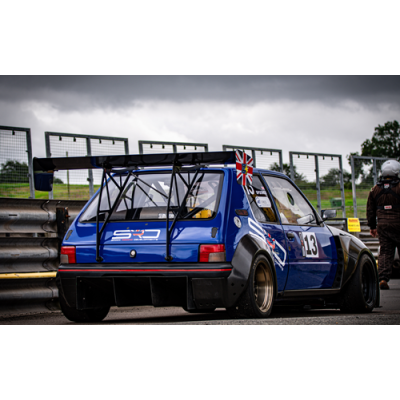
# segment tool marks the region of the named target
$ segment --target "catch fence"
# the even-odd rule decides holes
[[[31,144],[31,133],[30,128],[24,128],[5,126],[0,126],[0,197],[27,198],[35,198],[35,194],[33,182],[32,145]]]
[[[255,167],[283,172],[292,178],[320,213],[322,209],[333,208],[338,209],[338,218],[354,217],[366,218],[366,207],[369,190],[377,183],[382,164],[389,158],[380,157],[351,156],[351,174],[342,168],[342,155],[289,151],[290,164],[283,164],[282,150],[230,145],[222,145],[223,151],[242,150],[252,155]],[[33,179],[31,129],[8,126],[0,126],[0,197],[35,198]],[[69,157],[129,154],[128,138],[87,135],[53,132],[45,132],[46,157]],[[86,200],[93,195],[101,180],[101,170],[73,170],[69,171],[56,171],[54,175],[55,180],[53,189],[48,198]],[[209,145],[204,143],[155,141],[139,140],[139,154],[194,152],[209,151]],[[47,193],[36,192],[36,197],[47,198]]]
[[[366,209],[369,192],[373,186],[377,183],[379,174],[383,163],[389,158],[364,156],[351,156],[352,180],[352,189],[354,213],[354,217],[362,218],[366,218]]]
[[[140,154],[146,154],[169,153],[196,152],[208,152],[208,144],[202,143],[173,142],[154,141],[140,140],[138,141],[139,151]]]
[[[263,148],[248,147],[229,145],[223,145],[223,151],[230,151],[241,150],[248,153],[250,150],[253,160],[253,165],[255,168],[259,168],[278,171],[283,172],[282,150]]]
[[[290,167],[290,174],[291,178],[304,193],[313,206],[317,208],[319,213],[324,209],[337,209],[338,218],[346,218],[346,210],[342,160],[342,156],[334,154],[310,153],[289,151]]]
[[[129,154],[128,138],[100,136],[76,134],[51,132],[45,132],[46,154],[47,157],[73,157],[90,156],[113,155]],[[86,200],[94,194],[95,190],[101,184],[102,171],[98,170],[73,170],[71,171],[55,171],[54,178],[53,191],[49,193],[49,198],[66,199]]]

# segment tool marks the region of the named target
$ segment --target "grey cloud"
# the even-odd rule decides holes
[[[9,102],[34,101],[43,101],[62,111],[102,108],[122,108],[131,106],[136,102],[158,100],[178,102],[199,101],[221,101],[248,104],[264,101],[316,101],[332,106],[347,100],[351,100],[371,108],[380,103],[391,103],[400,104],[400,76],[394,76],[0,76],[0,99]]]

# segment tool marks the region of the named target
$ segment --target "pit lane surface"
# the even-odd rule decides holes
[[[182,308],[172,307],[161,308],[147,307],[111,308],[109,315],[99,324],[106,325],[144,325],[148,324],[177,325],[183,324],[188,325],[396,325],[400,324],[400,280],[390,280],[389,285],[391,290],[381,291],[381,307],[368,314],[345,314],[337,310],[304,310],[296,311],[284,309],[274,309],[272,315],[267,319],[231,319],[224,309],[218,309],[213,313],[192,314],[185,312]],[[0,325],[69,325],[74,323],[66,319],[60,311],[45,313],[6,317],[0,317]]]

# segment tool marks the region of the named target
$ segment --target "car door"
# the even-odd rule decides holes
[[[251,234],[259,237],[270,246],[274,257],[278,291],[283,291],[285,286],[289,267],[286,246],[286,241],[284,232],[271,198],[266,188],[264,183],[259,175],[253,175],[253,179],[252,184],[245,187],[245,189],[253,216],[249,216],[249,229]]]
[[[335,243],[332,234],[300,191],[290,180],[283,177],[264,174],[264,178],[272,195],[279,213],[288,250],[289,270],[285,290],[323,289],[332,287],[337,269],[337,259]]]

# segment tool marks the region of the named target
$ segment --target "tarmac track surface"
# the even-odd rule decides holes
[[[374,309],[372,313],[362,314],[345,314],[337,310],[304,310],[296,311],[279,308],[274,309],[272,315],[267,319],[231,319],[224,309],[218,309],[212,313],[189,314],[180,308],[172,307],[159,308],[147,307],[112,308],[105,319],[99,325],[224,325],[400,325],[400,280],[390,280],[390,290],[381,291],[381,308]],[[69,325],[74,323],[66,319],[60,311],[55,311],[39,314],[31,314],[16,316],[0,317],[0,325]]]

